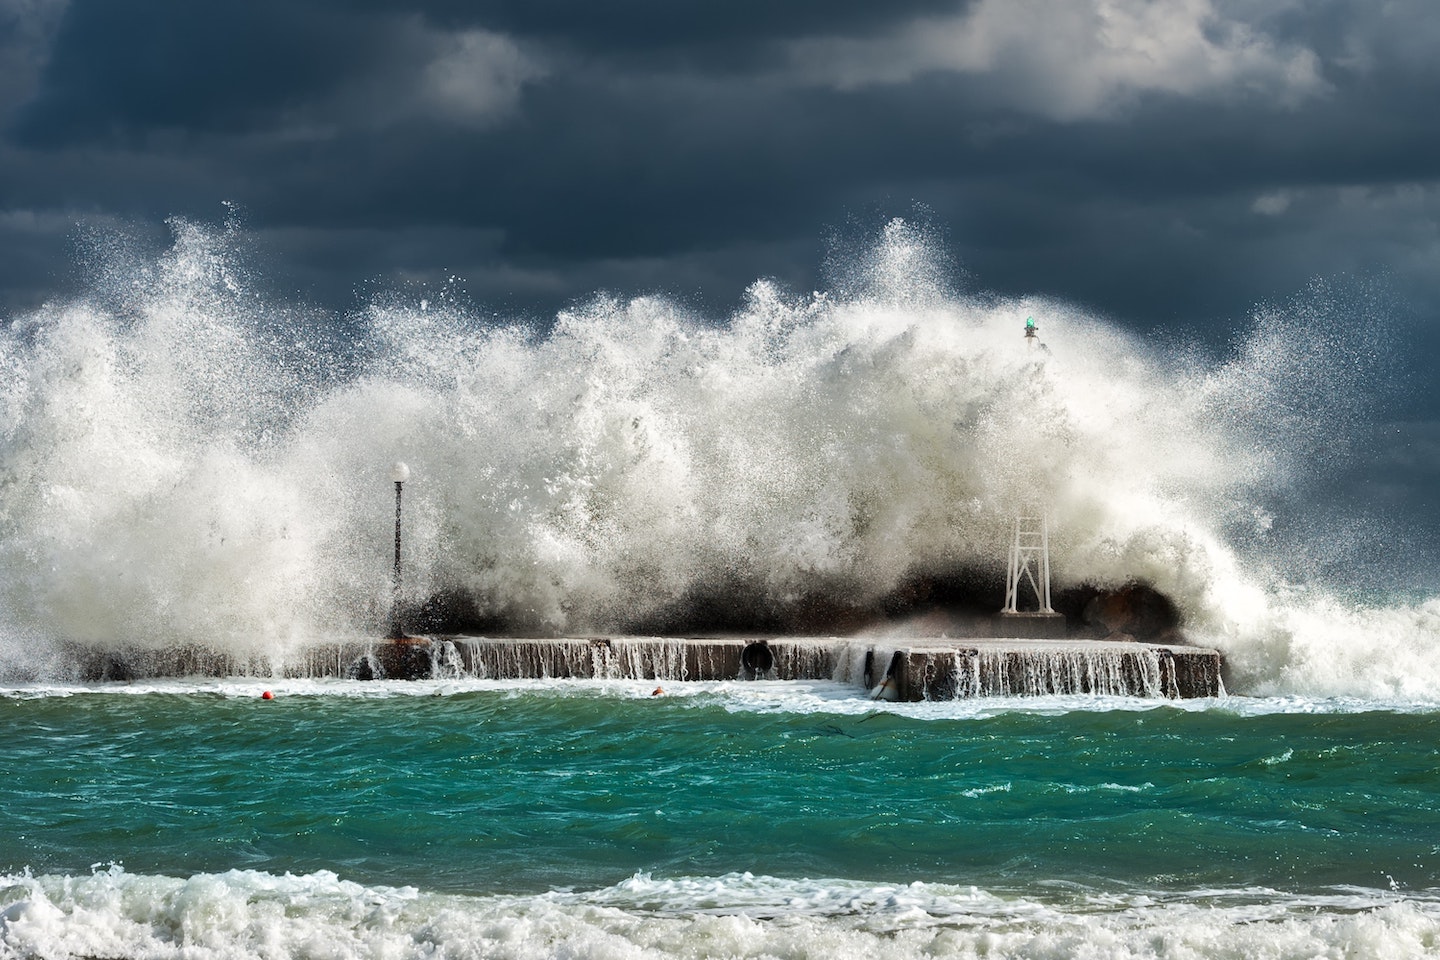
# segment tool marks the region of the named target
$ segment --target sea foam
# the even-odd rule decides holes
[[[18,956],[110,956],[136,958],[324,957],[329,958],[595,958],[736,957],[830,958],[839,956],[918,957],[1301,958],[1335,955],[1394,958],[1428,956],[1440,938],[1440,903],[1432,896],[1336,890],[1332,894],[1293,896],[1262,889],[1208,890],[1179,894],[1061,890],[1049,900],[923,882],[895,885],[836,880],[791,880],[736,874],[713,878],[654,879],[644,874],[605,890],[517,896],[466,896],[354,884],[327,873],[279,876],[243,870],[181,878],[135,875],[113,866],[86,876],[0,876],[0,954]]]
[[[713,322],[664,297],[599,298],[560,313],[549,326],[497,322],[450,300],[381,299],[347,321],[266,301],[245,269],[232,232],[176,221],[174,246],[155,261],[116,261],[99,270],[93,294],[11,319],[0,333],[0,664],[9,677],[45,678],[49,653],[64,646],[197,647],[279,659],[305,641],[376,633],[388,609],[392,461],[407,460],[405,599],[444,598],[492,633],[577,634],[666,627],[879,627],[897,606],[992,570],[999,605],[1007,521],[1027,497],[1050,504],[1057,585],[1149,583],[1175,601],[1191,639],[1221,648],[1239,693],[1436,698],[1440,669],[1429,654],[1440,630],[1436,601],[1363,605],[1312,571],[1346,545],[1279,532],[1310,476],[1353,444],[1375,399],[1366,374],[1384,359],[1378,321],[1316,295],[1260,314],[1224,357],[1176,340],[1146,340],[1071,305],[1038,297],[1007,299],[952,290],[924,231],[892,221],[872,247],[846,258],[832,289],[799,296],[759,280],[730,318]],[[1039,318],[1045,349],[1027,352],[1019,333],[1027,315]]]

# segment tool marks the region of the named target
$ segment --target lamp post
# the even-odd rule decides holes
[[[398,640],[406,638],[401,623],[400,597],[402,582],[401,544],[402,540],[402,498],[403,484],[409,479],[410,471],[406,463],[397,461],[392,468],[391,477],[395,487],[395,517],[394,560],[392,583],[392,601],[390,615],[390,630],[386,639]]]

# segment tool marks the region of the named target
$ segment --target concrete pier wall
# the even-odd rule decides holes
[[[917,645],[908,649],[896,668],[898,675],[893,680],[901,700],[940,700],[987,696],[1015,696],[1057,694],[1083,694],[1161,698],[1187,698],[1217,696],[1223,691],[1220,654],[1212,649],[1185,646],[1095,641],[1051,641],[1016,639],[986,639],[951,645]]]
[[[73,652],[76,678],[93,681],[124,681],[148,677],[209,676],[396,678],[467,677],[491,679],[627,679],[678,682],[694,680],[830,680],[855,684],[857,693],[910,701],[993,696],[1084,694],[1179,698],[1216,696],[1222,692],[1220,654],[1208,648],[1127,642],[1001,638],[951,640],[930,638],[895,639],[738,637],[708,638],[610,637],[546,639],[448,637],[396,642],[318,644],[281,661],[258,658],[244,659],[189,649]]]
[[[823,679],[854,683],[869,692],[888,681],[887,694],[904,701],[939,700],[981,696],[1076,694],[1183,698],[1215,696],[1222,692],[1219,652],[1205,648],[1124,642],[1011,639],[922,640],[881,642],[839,638],[608,638],[557,640],[501,640],[458,638],[438,642],[437,663],[448,654],[460,674],[488,678],[595,678],[660,680]]]
[[[466,675],[484,678],[580,678],[684,680],[759,679],[834,679],[842,644],[832,641],[803,638],[643,638],[639,637],[542,640],[455,638],[439,642],[452,644]]]

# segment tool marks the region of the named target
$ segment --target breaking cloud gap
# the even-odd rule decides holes
[[[505,113],[515,105],[524,84],[543,77],[547,71],[538,61],[522,52],[516,44],[505,36],[480,30],[468,30],[437,38],[434,42],[434,56],[425,66],[420,90],[421,98],[439,114],[460,122],[482,122]]]
[[[1318,56],[1311,49],[1279,43],[1251,26],[1220,14],[1211,0],[1175,0],[1161,4],[1143,0],[1082,0],[1059,4],[1046,0],[980,0],[958,16],[915,19],[888,34],[871,38],[814,37],[790,45],[790,68],[802,82],[844,90],[909,82],[924,74],[949,73],[992,78],[995,96],[1005,104],[1061,121],[1109,117],[1142,94],[1156,92],[1203,99],[1256,94],[1287,108],[1324,91]]]

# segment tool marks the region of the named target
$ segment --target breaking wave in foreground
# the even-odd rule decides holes
[[[0,894],[13,903],[0,917],[0,946],[23,956],[222,957],[440,958],[652,958],[709,956],[771,958],[1069,957],[1148,958],[1307,958],[1319,956],[1395,957],[1430,955],[1440,940],[1440,898],[1410,894],[1385,902],[1372,891],[1336,891],[1327,895],[1286,895],[1270,889],[1204,890],[1185,895],[1100,894],[1060,889],[1047,901],[941,884],[876,885],[850,881],[787,880],[743,874],[658,881],[643,873],[610,888],[587,892],[557,891],[534,896],[457,896],[351,883],[326,872],[300,876],[238,871],[180,879],[134,875],[114,867],[84,877],[0,876]]]
[[[1035,957],[1082,958],[1423,957],[1440,950],[1440,866],[1435,860],[1437,710],[1404,703],[1235,697],[1196,702],[1079,697],[871,704],[835,683],[694,683],[657,698],[638,682],[517,681],[281,681],[266,700],[256,680],[212,679],[82,687],[26,685],[0,694],[7,776],[0,781],[0,957],[73,958],[631,958]]]
[[[177,221],[175,246],[154,262],[110,261],[87,297],[14,318],[0,331],[0,672],[44,675],[47,653],[68,644],[140,647],[187,645],[276,657],[318,638],[374,634],[388,604],[390,463],[407,460],[407,598],[491,635],[726,629],[797,631],[894,630],[910,614],[998,607],[1007,521],[1022,496],[1049,500],[1057,586],[1149,584],[1173,600],[1191,639],[1223,650],[1235,693],[1440,697],[1440,600],[1364,605],[1304,574],[1346,556],[1345,531],[1299,536],[1285,518],[1320,464],[1344,455],[1376,399],[1367,383],[1387,336],[1363,305],[1331,303],[1322,289],[1257,317],[1254,328],[1221,360],[1182,342],[1148,342],[1062,302],[969,295],[951,288],[924,233],[895,220],[874,245],[842,262],[830,290],[796,297],[760,280],[728,321],[711,323],[666,298],[599,299],[560,314],[547,330],[485,321],[450,300],[377,303],[351,322],[268,304],[244,270],[233,234]],[[1019,333],[1027,315],[1039,319],[1047,350],[1027,353]]]

